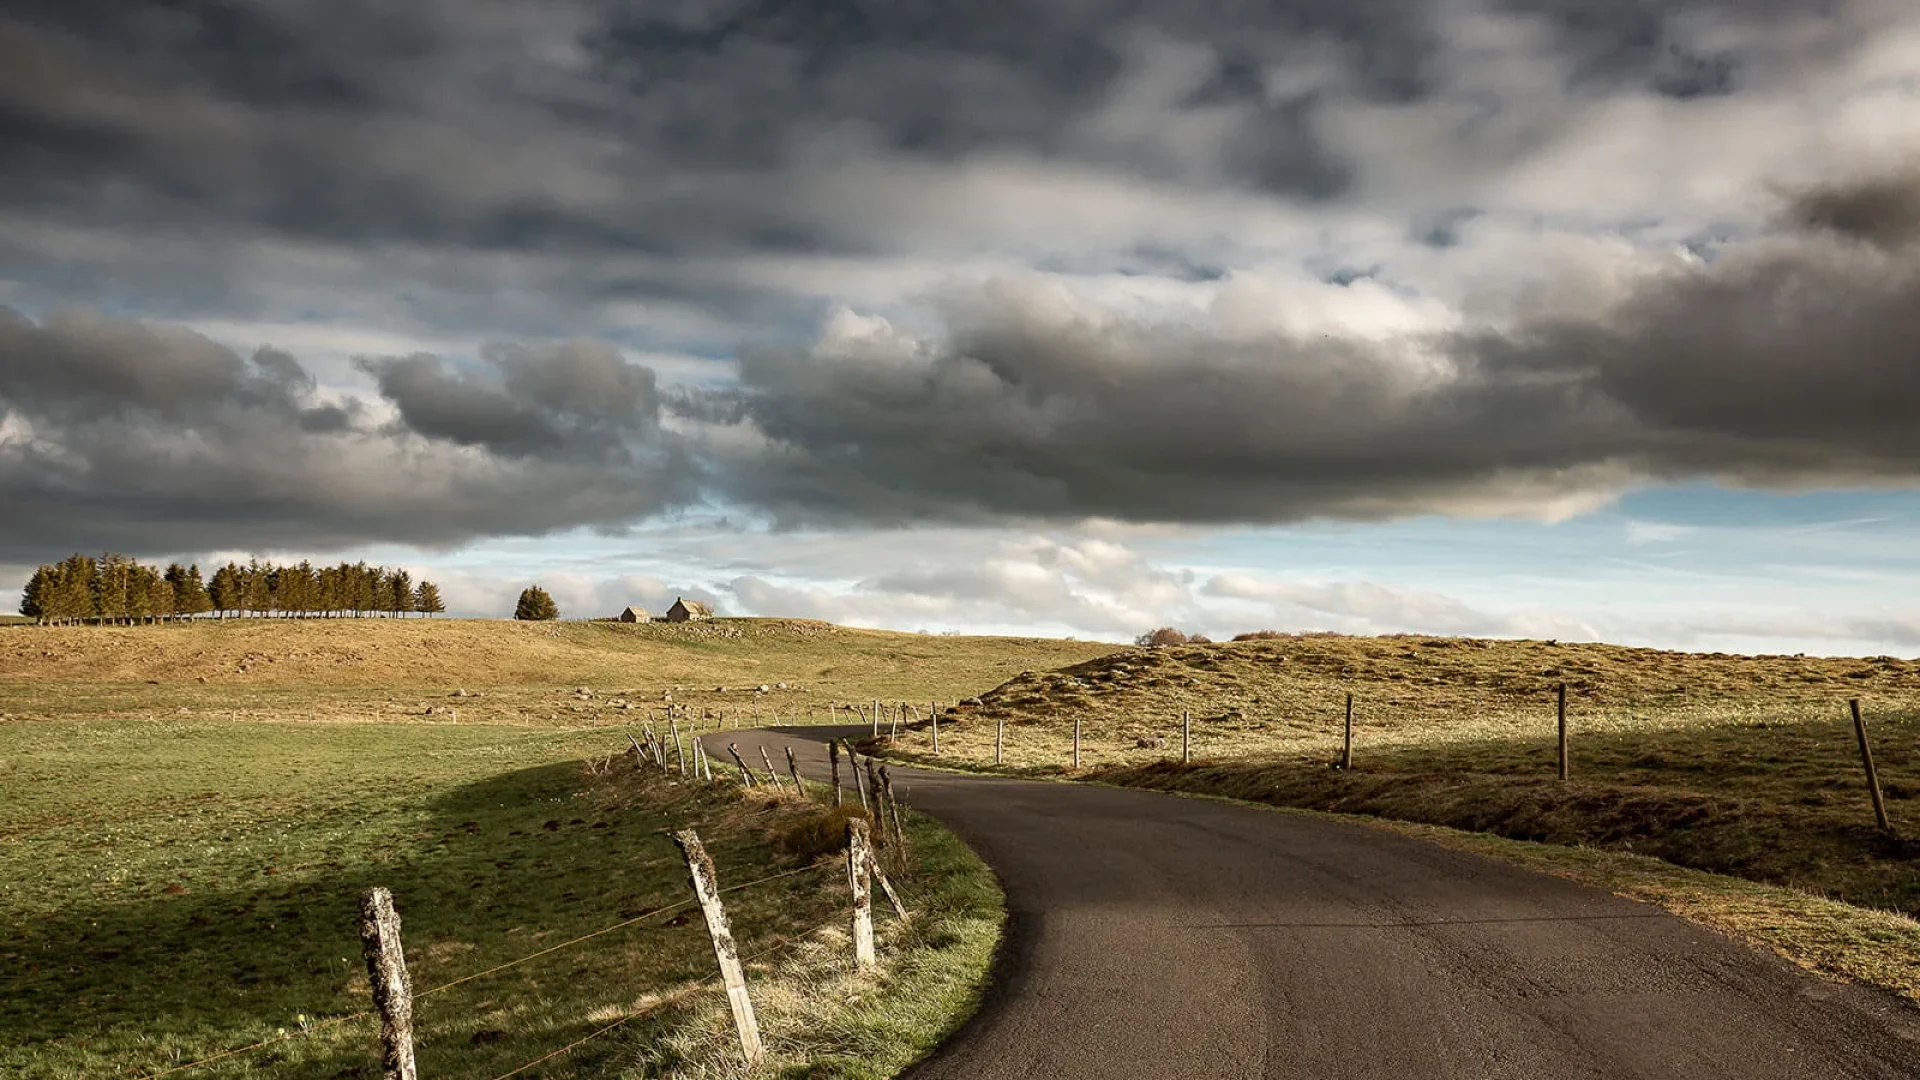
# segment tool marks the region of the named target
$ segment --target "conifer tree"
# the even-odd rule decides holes
[[[173,594],[173,614],[177,616],[192,616],[211,610],[211,603],[196,565],[184,568],[175,563],[170,565],[165,573],[165,579],[171,586]]]
[[[209,586],[210,599],[212,607],[223,621],[229,611],[237,610],[243,602],[242,584],[239,569],[234,563],[230,562],[215,571]]]
[[[401,616],[414,610],[415,605],[414,586],[410,574],[403,570],[394,570],[389,576],[389,586],[391,594],[390,609],[395,616]]]
[[[416,589],[415,602],[416,609],[428,617],[446,611],[445,607],[436,584],[427,580],[422,580]]]
[[[524,589],[518,600],[514,616],[515,620],[530,621],[540,621],[557,619],[559,614],[557,605],[549,594],[537,584]]]
[[[24,588],[19,613],[23,616],[31,618],[44,625],[49,619],[52,600],[53,579],[52,568],[43,566],[36,569]],[[421,588],[426,589],[427,583],[423,582]]]

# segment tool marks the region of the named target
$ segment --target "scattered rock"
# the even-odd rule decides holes
[[[976,707],[981,707],[985,704],[979,696],[973,696],[964,699],[959,703],[962,705]]]
[[[789,689],[789,684],[785,682],[778,682],[776,685],[776,689],[784,691]]]
[[[1167,740],[1161,736],[1136,738],[1135,747],[1141,749],[1164,749],[1167,745]]]
[[[757,687],[756,692],[762,694],[770,693],[770,688],[766,684],[762,684]]]
[[[457,698],[464,698],[470,696],[468,692],[464,688],[457,689],[451,694],[449,696]]]

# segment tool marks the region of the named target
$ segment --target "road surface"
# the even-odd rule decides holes
[[[1915,1080],[1920,1077],[1920,1011],[1882,993],[1833,983],[1639,902],[1374,828],[1156,793],[891,768],[897,791],[964,837],[1001,877],[1010,910],[1007,941],[983,1010],[911,1076],[915,1080],[1185,1080],[1588,1080]],[[750,761],[762,741],[775,753],[791,744],[808,778],[826,779],[825,728],[725,732]]]

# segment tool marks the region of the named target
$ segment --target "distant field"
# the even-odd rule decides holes
[[[1112,651],[1113,645],[1045,639],[934,636],[851,629],[806,620],[724,619],[689,624],[523,623],[500,620],[307,620],[241,619],[161,626],[59,628],[27,626],[0,627],[0,717],[47,718],[191,716],[257,720],[420,720],[575,725],[635,719],[670,695],[681,705],[771,722],[826,720],[831,702],[955,700],[1025,671],[1075,663]]]

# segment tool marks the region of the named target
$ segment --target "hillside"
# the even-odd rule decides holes
[[[689,624],[546,623],[473,620],[302,620],[242,619],[162,626],[68,628],[19,626],[0,628],[0,716],[146,715],[177,711],[255,719],[340,719],[419,715],[478,719],[563,720],[618,707],[660,703],[666,694],[697,708],[751,709],[758,699],[764,717],[824,718],[831,701],[954,700],[1028,669],[1078,663],[1112,650],[1108,644],[1032,638],[937,636],[853,629],[808,620],[724,619]]]

